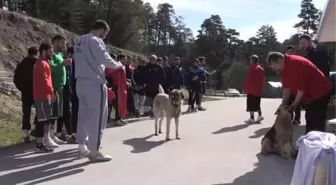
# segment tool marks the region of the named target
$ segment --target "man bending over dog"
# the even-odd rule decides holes
[[[289,99],[291,93],[296,94],[294,102],[290,105],[292,111],[298,106],[301,101],[307,106],[305,108],[306,112],[305,116],[306,122],[306,133],[313,131],[320,131],[324,132],[325,130],[326,112],[331,92],[332,86],[331,82],[326,77],[311,61],[300,56],[283,54],[278,52],[270,52],[267,58],[267,62],[269,66],[276,70],[280,70],[282,76],[283,94],[282,103],[280,106],[286,105],[288,103]]]

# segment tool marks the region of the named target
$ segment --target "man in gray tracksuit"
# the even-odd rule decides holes
[[[102,39],[105,38],[109,31],[109,27],[107,23],[103,21],[97,21],[89,33],[81,37],[77,42],[75,46],[74,59],[76,62],[75,77],[77,81],[76,85],[76,89],[79,102],[77,141],[79,144],[79,152],[81,156],[88,157],[90,161],[99,162],[110,161],[111,157],[100,152],[102,135],[107,123],[108,110],[107,105],[107,92],[106,81],[104,72],[105,66],[113,69],[123,68],[123,65],[119,62],[114,61],[110,56]],[[86,147],[85,142],[88,137],[88,147]]]

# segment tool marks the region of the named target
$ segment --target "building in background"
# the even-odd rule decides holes
[[[336,42],[336,16],[335,12],[336,6],[336,0],[328,0],[324,11],[322,16],[318,31],[317,36],[317,41],[320,42],[327,43],[332,42]]]

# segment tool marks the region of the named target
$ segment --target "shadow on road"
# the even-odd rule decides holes
[[[154,148],[159,146],[165,143],[165,141],[149,141],[147,140],[155,135],[150,135],[145,137],[139,138],[135,138],[123,141],[123,144],[129,145],[133,147],[133,151],[132,149],[131,153],[142,153],[147,152],[153,149]]]
[[[254,133],[254,135],[248,137],[251,138],[255,139],[258,138],[263,137],[271,128],[272,127],[268,127],[266,128],[262,128],[258,130],[257,129]]]
[[[25,153],[16,153],[16,154],[12,151],[6,153],[2,153],[0,157],[0,174],[5,174],[0,176],[0,180],[1,184],[16,184],[25,183],[26,185],[35,184],[46,182],[68,176],[76,174],[84,171],[83,167],[89,162],[71,165],[71,163],[78,159],[77,150],[71,149],[73,150],[68,150],[57,152],[45,154],[36,154],[32,151],[26,150]]]
[[[244,123],[246,124],[236,125],[234,126],[221,128],[221,129],[212,133],[213,134],[221,134],[231,132],[233,132],[244,129],[250,126],[252,124],[248,124]]]
[[[218,183],[212,185],[286,185],[290,184],[295,164],[295,160],[288,160],[275,156],[265,156],[261,154],[257,154],[258,161],[259,162],[255,164],[256,168],[254,170],[247,173],[241,176],[236,178],[233,182],[227,183]]]

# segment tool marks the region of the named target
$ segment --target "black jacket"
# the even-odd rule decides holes
[[[330,67],[328,52],[326,49],[321,48],[311,47],[307,52],[307,53],[305,57],[313,63],[314,63],[317,68],[321,70],[326,77],[329,77]]]
[[[184,84],[184,80],[182,71],[181,71],[179,66],[174,66],[174,65],[172,66],[167,68],[166,73],[166,79],[167,85],[169,89],[181,89],[181,88]]]
[[[164,84],[166,79],[165,72],[162,66],[158,64],[153,64],[149,63],[146,67],[147,67],[146,74],[147,72],[146,79],[146,86],[149,88],[158,88],[159,85],[163,85]]]
[[[134,71],[133,75],[133,79],[132,81],[133,85],[140,86],[146,85],[145,84],[146,82],[147,68],[146,66],[138,66]]]
[[[29,56],[25,58],[17,65],[17,66],[14,72],[14,77],[13,81],[18,90],[22,92],[23,93],[25,93],[33,95],[33,75],[34,65],[37,59],[38,58],[33,56]]]

